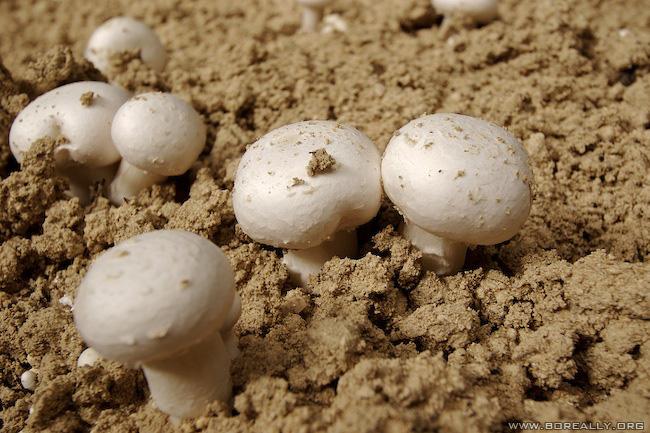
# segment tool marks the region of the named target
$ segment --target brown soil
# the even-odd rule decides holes
[[[508,432],[508,421],[650,421],[650,265],[650,11],[645,0],[502,0],[499,20],[476,29],[459,18],[441,22],[426,0],[337,0],[327,11],[339,13],[349,23],[348,33],[299,35],[299,10],[288,0],[85,1],[5,0],[0,2],[0,227],[0,426],[3,432],[160,432],[164,431],[295,432]],[[471,250],[464,273],[443,279],[421,272],[418,253],[394,231],[400,218],[387,202],[378,217],[361,230],[362,258],[331,260],[307,288],[291,287],[277,251],[253,243],[236,225],[230,199],[234,171],[247,144],[277,126],[304,119],[331,119],[357,126],[383,148],[396,129],[420,114],[439,111],[462,112],[505,125],[525,143],[535,175],[535,197],[531,216],[518,237],[500,246]],[[77,369],[76,360],[84,346],[73,325],[68,301],[93,256],[121,240],[148,230],[178,227],[201,234],[219,244],[232,260],[244,309],[237,328],[241,352],[233,367],[235,401],[206,408],[205,415],[175,427],[149,403],[143,374],[110,362]],[[6,136],[13,117],[34,97],[63,83],[103,77],[80,57],[89,35],[103,20],[121,13],[140,18],[155,28],[171,55],[164,74],[153,72],[132,52],[116,57],[108,77],[133,90],[169,90],[190,99],[209,125],[208,146],[191,172],[143,192],[136,200],[117,208],[98,195],[87,207],[65,195],[65,183],[52,172],[51,139],[35,146],[20,169],[10,155]],[[35,392],[22,389],[19,375],[32,367],[38,374]]]

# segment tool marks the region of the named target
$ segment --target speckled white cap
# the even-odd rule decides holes
[[[142,170],[164,176],[177,176],[187,171],[196,160],[204,147],[206,139],[206,127],[201,117],[191,105],[170,93],[152,92],[135,96],[123,105],[117,112],[113,121],[112,136],[115,145],[124,159],[130,164]]]
[[[234,298],[234,276],[228,259],[215,244],[195,234],[178,230],[160,230],[143,234],[122,242],[98,256],[89,268],[78,288],[73,311],[75,324],[85,342],[106,358],[133,364],[166,358],[196,344],[215,332],[225,323]]]
[[[90,37],[85,52],[85,57],[101,72],[106,73],[110,65],[110,57],[117,53],[133,50],[139,50],[142,61],[153,69],[159,72],[163,70],[167,61],[167,56],[164,47],[155,32],[145,24],[133,18],[121,16],[109,19],[97,28]]]
[[[527,218],[530,210],[532,173],[528,165],[527,153],[518,140],[504,129],[486,121],[463,115],[439,113],[415,119],[396,132],[386,148],[382,164],[382,179],[386,193],[408,222],[440,237],[468,244],[491,245],[508,240],[517,233]]]
[[[284,126],[269,133],[250,146],[244,155],[237,170],[233,195],[233,203],[236,217],[243,231],[256,241],[272,246],[293,249],[302,249],[317,246],[338,231],[351,230],[373,218],[379,210],[381,195],[380,170],[380,155],[374,143],[364,134],[352,127],[331,121],[307,121]],[[329,171],[309,176],[307,168],[314,151],[323,149],[336,160],[336,165]]]
[[[57,138],[63,135],[69,142],[58,147],[55,156],[61,160],[70,159],[79,164],[95,167],[103,167],[119,161],[120,156],[111,139],[111,128],[114,115],[121,105],[129,99],[130,94],[121,88],[101,82],[84,81],[58,87],[38,97],[19,113],[12,125],[9,138],[11,151],[18,162],[22,161],[24,155],[34,142],[45,137]],[[95,95],[90,105],[82,105],[81,96],[89,91]]]

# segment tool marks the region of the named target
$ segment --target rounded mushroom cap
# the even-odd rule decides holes
[[[423,117],[412,121],[400,129],[389,142],[382,161],[382,176],[384,188],[388,196],[408,221],[431,233],[444,238],[468,244],[491,245],[508,240],[517,233],[527,218],[530,210],[532,173],[528,165],[527,153],[518,140],[504,129],[485,121],[464,115],[440,113]]]
[[[206,138],[206,127],[201,117],[191,105],[170,93],[153,92],[138,95],[127,102],[118,110],[113,121],[112,136],[115,145],[125,160],[140,169],[163,176],[174,176],[182,174],[189,169],[196,160],[204,147]]]
[[[498,14],[498,0],[432,0],[433,6],[437,13],[445,15],[452,14],[463,14],[480,23],[486,23],[496,18]]]
[[[166,358],[198,343],[218,330],[226,320],[234,298],[234,275],[229,261],[217,246],[200,236],[180,230],[162,230],[145,233],[122,242],[98,256],[89,268],[78,289],[73,311],[76,327],[86,343],[106,358],[133,364]]]
[[[84,81],[65,85],[54,89],[36,98],[19,113],[12,125],[9,138],[11,151],[18,162],[22,162],[23,156],[35,141],[44,137],[57,138],[63,136],[69,143],[58,146],[56,156],[62,163],[69,159],[80,164],[95,167],[102,167],[118,162],[120,156],[111,139],[111,127],[116,110],[130,97],[128,92],[118,87],[101,82]],[[89,98],[84,100],[83,95]]]
[[[142,61],[156,71],[161,72],[164,68],[167,61],[167,55],[163,46],[155,32],[145,24],[135,19],[128,17],[115,17],[106,21],[95,30],[89,40],[85,52],[85,56],[99,71],[106,73],[110,65],[110,57],[115,54],[126,51],[139,50]]]
[[[371,140],[355,128],[330,121],[307,121],[284,126],[269,133],[250,146],[242,158],[236,174],[233,195],[233,204],[236,217],[243,231],[256,241],[277,247],[301,249],[317,246],[338,231],[352,229],[367,222],[375,216],[380,206],[381,194],[379,151]]]

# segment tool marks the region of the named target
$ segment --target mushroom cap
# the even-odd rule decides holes
[[[432,0],[433,6],[437,13],[445,15],[452,14],[462,14],[467,16],[480,23],[486,23],[496,18],[498,14],[498,0]]]
[[[12,125],[9,138],[11,151],[18,162],[22,162],[24,155],[34,142],[43,137],[57,138],[62,135],[69,143],[58,146],[55,156],[62,161],[70,159],[80,164],[95,167],[103,167],[119,161],[120,156],[111,139],[111,127],[114,115],[122,104],[129,99],[130,94],[123,89],[103,82],[84,81],[69,84],[56,88],[36,98],[19,113]],[[93,92],[95,96],[90,105],[82,105],[81,96],[88,92]]]
[[[324,7],[330,3],[331,3],[331,0],[297,0],[297,3],[302,6],[305,7],[321,8]]]
[[[142,170],[164,176],[177,176],[187,171],[196,160],[204,147],[206,139],[206,127],[202,118],[191,105],[170,93],[152,92],[135,96],[123,105],[115,115],[112,128],[112,138],[119,152],[126,161]]]
[[[443,238],[468,244],[491,245],[508,240],[517,233],[527,218],[530,210],[532,173],[528,165],[527,153],[518,140],[504,129],[491,123],[464,115],[439,113],[415,119],[400,129],[389,142],[382,161],[382,176],[385,192],[409,223],[415,224],[424,230]]]
[[[373,218],[379,210],[381,195],[380,168],[380,155],[374,143],[364,134],[352,127],[331,121],[307,121],[284,126],[270,132],[249,147],[241,160],[236,174],[233,192],[233,204],[236,217],[243,231],[256,241],[277,247],[301,249],[317,246],[337,232],[343,230],[351,230]],[[307,167],[317,149],[323,149],[337,161],[331,170],[309,177]]]
[[[155,32],[144,23],[130,17],[119,16],[109,19],[97,28],[90,37],[84,55],[101,72],[106,73],[110,65],[110,57],[117,53],[134,50],[139,50],[142,61],[156,71],[161,72],[165,67],[167,60],[167,55],[164,47]]]
[[[78,289],[73,311],[76,327],[86,343],[106,358],[132,364],[137,364],[166,358],[190,347],[213,335],[225,322],[234,298],[234,274],[227,258],[215,244],[195,234],[178,230],[160,230],[139,235],[122,242],[98,256],[89,268]]]

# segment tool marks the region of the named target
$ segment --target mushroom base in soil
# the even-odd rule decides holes
[[[414,224],[402,223],[399,228],[400,233],[414,246],[420,250],[422,254],[421,264],[424,270],[432,271],[441,276],[454,274],[460,271],[464,264],[467,249],[468,245],[464,243],[446,239],[430,233],[420,228]]]
[[[77,165],[56,170],[67,181],[69,186],[68,195],[79,198],[81,204],[87,204],[90,200],[90,192],[91,188],[97,185],[109,185],[115,175],[117,168],[117,163],[104,167],[93,168]]]
[[[176,356],[142,364],[142,368],[155,403],[159,409],[175,418],[196,417],[202,413],[207,403],[217,400],[226,401],[230,400],[232,387],[230,376],[230,354],[224,343],[220,332],[216,332],[202,342],[190,348],[186,351]]]
[[[112,203],[116,205],[121,205],[126,198],[135,197],[141,191],[153,185],[163,182],[167,176],[158,175],[138,168],[130,164],[126,161],[122,160],[113,181],[110,185],[108,194]]]
[[[317,246],[305,249],[290,249],[285,252],[282,261],[287,267],[291,281],[297,285],[305,287],[308,283],[311,276],[319,273],[322,267],[326,262],[334,257],[353,257],[358,253],[356,231],[341,231],[336,233],[329,239]]]

